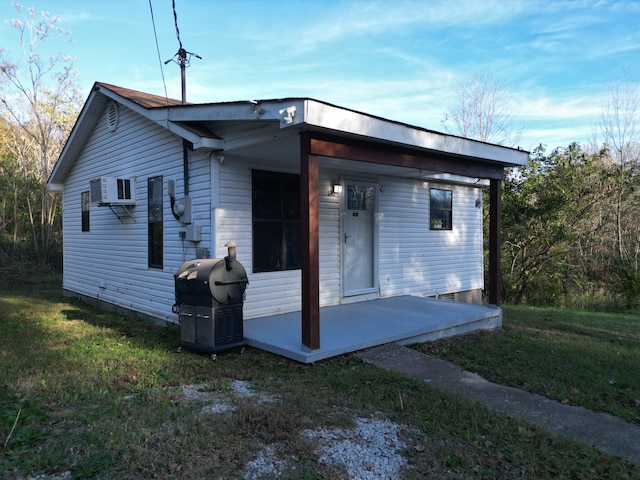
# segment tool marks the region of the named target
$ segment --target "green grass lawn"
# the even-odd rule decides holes
[[[560,401],[615,415],[640,425],[640,315],[551,308],[535,308],[523,306],[505,306],[502,330],[480,333],[418,346],[418,350],[452,361],[464,368],[475,372],[492,381],[517,387]]]
[[[28,286],[26,291],[0,290],[0,479],[71,471],[73,478],[135,479],[158,478],[198,479],[209,478],[242,478],[242,472],[260,449],[270,444],[287,463],[280,479],[349,479],[345,467],[320,461],[317,441],[300,434],[305,430],[319,428],[352,428],[358,418],[390,420],[401,426],[402,443],[397,452],[406,462],[400,478],[485,479],[588,479],[619,478],[640,479],[640,468],[575,442],[548,435],[545,431],[512,419],[418,381],[365,364],[349,354],[312,365],[304,365],[252,348],[220,353],[216,362],[203,354],[177,350],[179,329],[152,327]],[[599,397],[600,387],[613,396],[637,396],[637,385],[624,385],[631,380],[624,367],[609,365],[610,356],[626,357],[638,342],[637,331],[625,318],[613,334],[599,323],[580,322],[580,312],[508,308],[503,332],[436,344],[440,353],[447,351],[458,362],[457,345],[469,352],[468,367],[491,352],[491,360],[476,362],[488,368],[499,363],[515,377],[507,382],[519,382],[514,370],[521,370],[529,388],[568,383],[566,396],[558,385],[552,388],[576,403]],[[587,362],[562,372],[552,365],[537,366],[532,344],[552,345],[548,338],[564,335],[562,328],[548,329],[562,313],[568,336],[593,338],[582,342]],[[511,318],[517,316],[522,333],[501,349],[481,346],[515,334]],[[234,386],[240,381],[255,394],[249,397],[234,395]],[[582,378],[604,378],[599,389],[583,387]],[[632,402],[623,402],[626,419],[633,416]],[[571,348],[556,338],[558,351]],[[619,355],[609,353],[609,344],[615,344]],[[230,408],[211,413],[222,404]],[[584,327],[568,327],[575,321]]]

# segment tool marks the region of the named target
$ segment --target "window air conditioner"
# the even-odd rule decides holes
[[[91,202],[96,203],[110,205],[135,205],[136,201],[135,184],[135,179],[131,178],[102,177],[90,180],[90,188]]]

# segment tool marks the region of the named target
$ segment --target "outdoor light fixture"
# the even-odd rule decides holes
[[[342,193],[343,189],[342,185],[338,183],[332,185],[332,195],[338,195]]]

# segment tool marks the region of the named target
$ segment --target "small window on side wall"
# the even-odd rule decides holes
[[[452,190],[434,189],[433,187],[430,191],[430,230],[452,230]]]
[[[148,267],[163,269],[163,176],[148,178]]]
[[[81,232],[90,232],[90,200],[89,191],[81,192]]]

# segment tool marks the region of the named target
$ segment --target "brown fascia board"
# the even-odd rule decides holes
[[[488,143],[443,133],[372,115],[340,107],[315,100],[308,100],[303,123],[318,131],[332,131],[340,136],[351,135],[370,139],[376,143],[383,143],[400,145],[420,151],[437,152],[444,155],[460,158],[464,157],[484,162],[495,163],[503,167],[508,166],[526,164],[529,153],[522,150]],[[303,126],[294,122],[293,127],[304,128]]]
[[[460,155],[438,151],[412,148],[396,144],[373,142],[369,140],[357,140],[314,132],[310,132],[310,153],[315,155],[347,159],[393,166],[398,166],[426,170],[433,170],[450,174],[481,178],[502,180],[504,176],[504,166],[481,158],[467,157]]]

